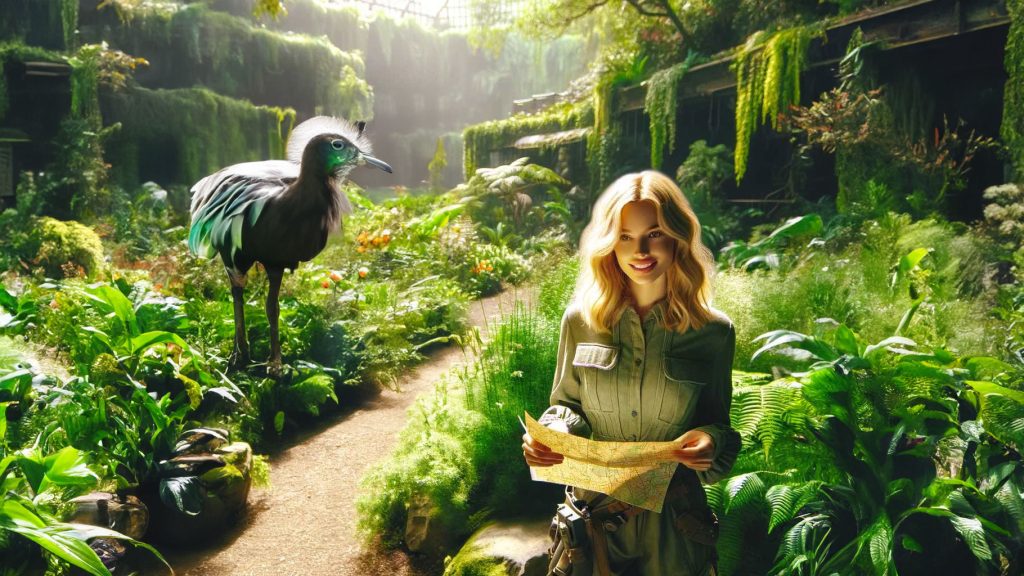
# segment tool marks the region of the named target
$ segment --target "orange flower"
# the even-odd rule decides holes
[[[380,236],[375,236],[372,240],[372,244],[375,246],[379,246],[383,241],[382,237]]]
[[[332,281],[336,282],[340,282],[342,278],[340,274],[336,271],[331,271],[329,277]]]
[[[330,283],[326,280],[321,283],[321,284],[323,288],[328,288],[330,287]]]
[[[358,274],[360,278],[366,278],[369,272],[368,268],[364,266],[365,267],[360,267],[358,270]]]
[[[54,299],[52,299],[48,306],[52,309],[58,309],[59,307],[59,303]]]
[[[366,247],[362,245],[356,248],[358,253],[363,253],[366,251]]]
[[[368,235],[366,231],[361,231],[359,235],[357,236],[356,240],[358,244],[364,245],[367,243]]]

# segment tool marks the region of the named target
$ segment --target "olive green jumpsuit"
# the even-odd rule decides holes
[[[672,482],[689,484],[688,497],[668,501],[660,514],[645,510],[608,535],[609,560],[614,575],[673,576],[702,576],[709,573],[713,549],[685,538],[674,525],[678,514],[706,509],[706,498],[700,482],[712,483],[728,474],[740,449],[740,436],[730,427],[731,371],[735,347],[735,331],[728,317],[715,310],[713,319],[701,328],[680,333],[664,328],[665,300],[656,304],[642,321],[633,308],[627,306],[609,334],[600,334],[587,327],[576,307],[569,307],[562,320],[556,371],[550,401],[552,405],[540,418],[541,424],[563,423],[571,433],[606,441],[669,441],[694,428],[711,435],[715,448],[711,470],[698,473],[680,465]]]

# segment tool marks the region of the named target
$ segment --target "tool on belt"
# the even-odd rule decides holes
[[[549,552],[548,576],[609,576],[611,572],[608,550],[607,534],[616,531],[634,517],[642,513],[644,509],[613,499],[601,494],[590,501],[576,498],[571,487],[566,487],[566,501],[558,506],[549,529],[552,542]],[[695,542],[714,548],[718,535],[718,520],[706,505],[701,511],[688,511],[679,515],[674,524],[683,536]],[[667,491],[665,503],[685,498],[690,493],[686,484],[680,484]],[[713,558],[713,574],[717,573],[717,558]],[[606,500],[610,500],[607,504],[601,505]]]

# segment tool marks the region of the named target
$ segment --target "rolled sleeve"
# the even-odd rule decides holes
[[[715,446],[711,467],[708,471],[697,473],[700,480],[707,484],[713,483],[727,476],[736,461],[742,444],[740,435],[730,425],[730,413],[732,394],[732,367],[735,351],[735,328],[730,324],[726,335],[715,361],[715,377],[699,399],[694,421],[695,429],[710,434]]]
[[[586,437],[591,437],[591,427],[584,415],[580,398],[580,382],[575,368],[572,363],[577,342],[573,334],[571,324],[572,308],[570,307],[563,316],[561,322],[556,369],[549,401],[551,405],[541,416],[538,421],[545,426],[561,429],[571,434]]]

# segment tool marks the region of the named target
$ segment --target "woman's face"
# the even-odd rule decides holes
[[[657,218],[657,209],[654,203],[649,201],[637,201],[626,204],[622,209],[620,235],[614,249],[615,256],[619,266],[634,285],[650,285],[663,277],[671,265],[675,254],[676,241],[660,228]]]

